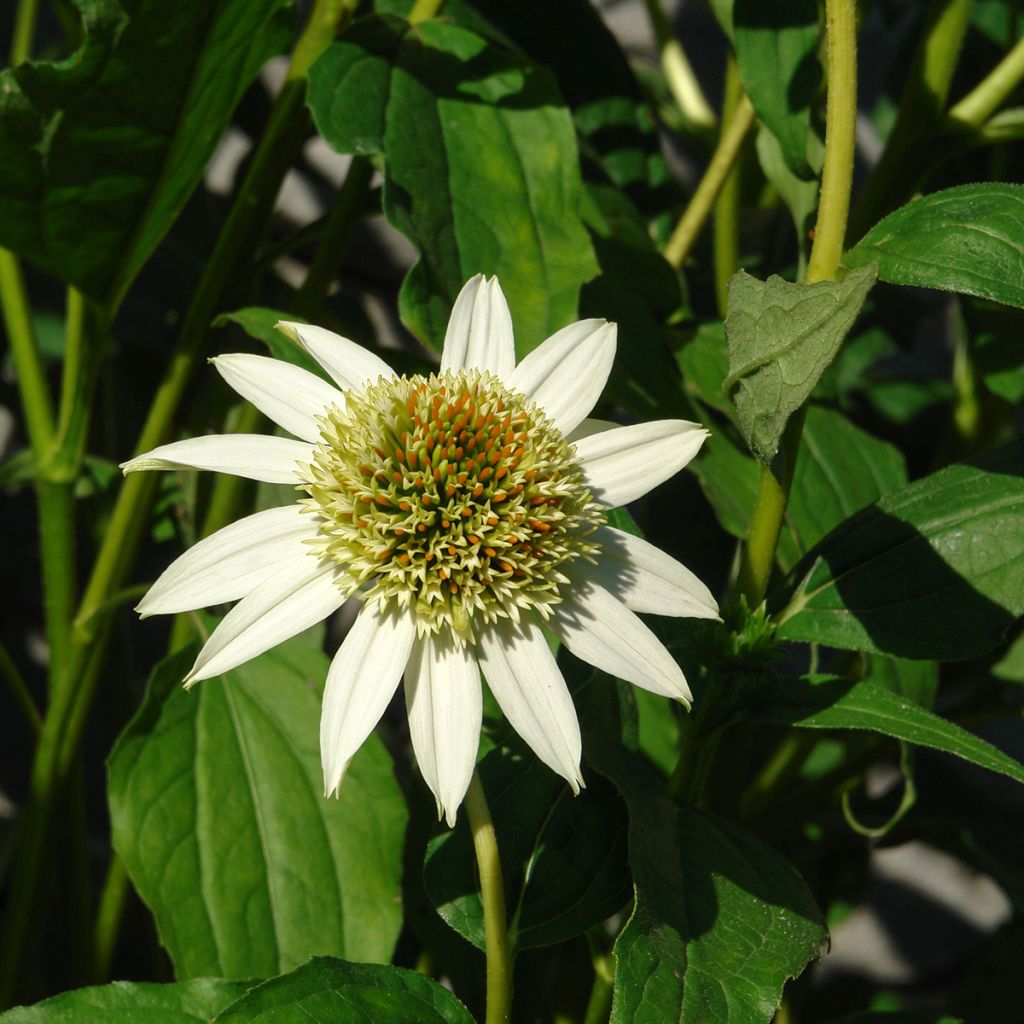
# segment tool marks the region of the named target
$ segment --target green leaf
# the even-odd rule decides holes
[[[501,748],[491,751],[478,765],[499,842],[513,945],[518,950],[557,944],[586,931],[620,909],[630,895],[629,878],[625,860],[625,811],[613,790],[602,779],[588,780],[588,788],[574,798],[565,783],[531,755],[521,756]],[[453,830],[443,830],[430,841],[424,866],[424,884],[432,903],[447,923],[478,948],[484,949],[483,909],[475,884],[475,860],[469,827],[463,814]]]
[[[723,389],[723,383],[728,374],[729,360],[724,325],[719,320],[699,324],[691,337],[677,352],[677,361],[683,375],[685,390],[700,402],[733,418],[734,407]]]
[[[896,284],[920,286],[975,295],[1018,307],[1024,307],[1024,185],[989,183],[956,187],[918,198],[888,215],[865,235],[843,258],[846,266],[859,267],[876,264],[879,279]]]
[[[770,4],[759,0],[735,0],[733,7],[733,38],[740,77],[760,122],[777,140],[787,165],[795,174],[809,179],[815,174],[807,158],[811,105],[821,76],[816,51],[819,29],[819,6],[816,0],[774,0]]]
[[[343,39],[331,46],[311,70],[308,102],[321,135],[338,152],[384,153],[384,210],[389,221],[419,248],[420,260],[405,279],[400,296],[401,315],[413,331],[436,346],[442,340],[453,300],[466,279],[478,271],[500,276],[515,321],[519,356],[575,317],[580,286],[597,272],[597,263],[579,213],[582,191],[574,128],[549,72],[503,53],[473,33],[441,21],[427,21],[411,29],[404,20],[375,15],[354,23]]]
[[[996,647],[1024,608],[1024,444],[1018,441],[975,461],[954,465],[885,497],[847,520],[818,544],[792,572],[774,607],[782,608],[777,617],[780,638],[921,659],[956,660],[978,656]]]
[[[82,19],[82,49],[63,63],[29,62],[0,76],[0,243],[99,301],[116,304],[180,212],[199,181],[237,103],[264,63],[288,45],[294,17],[288,0],[180,0],[170,18],[163,0],[74,0]]]
[[[779,194],[789,211],[793,221],[798,258],[798,268],[801,274],[805,271],[810,241],[810,234],[818,202],[819,183],[816,177],[807,178],[799,176],[787,162],[778,139],[769,131],[763,128],[757,133],[756,146],[759,163],[767,179]],[[805,145],[809,154],[809,162],[814,166],[820,166],[823,156],[823,142],[809,127]]]
[[[695,809],[675,806],[652,770],[615,743],[595,743],[587,757],[620,788],[630,810],[629,851],[635,886],[635,910],[615,944],[616,970],[612,1024],[644,1024],[663,1021],[768,1022],[777,1006],[786,980],[798,976],[810,960],[818,955],[827,938],[824,922],[803,880],[787,860],[740,827]]]
[[[732,442],[724,431],[715,431],[706,441],[697,459],[690,463],[690,469],[697,477],[703,492],[709,501],[722,528],[734,537],[746,539],[757,491],[759,474],[756,462],[744,453]]]
[[[729,307],[725,325],[730,357],[730,372],[722,387],[728,392],[732,391],[741,429],[753,454],[766,465],[774,458],[788,417],[804,404],[825,368],[832,362],[875,280],[873,268],[851,271],[842,282],[821,282],[813,284],[792,284],[775,275],[763,283],[741,272],[732,277],[729,287]]]
[[[195,981],[161,984],[117,982],[108,985],[82,988],[64,993],[31,1006],[19,1007],[0,1014],[0,1024],[157,1024],[205,1024],[220,1011],[245,994],[253,983],[206,979]]]
[[[338,800],[324,798],[318,743],[320,694],[329,663],[318,647],[300,636],[222,677],[204,682],[188,693],[179,685],[196,652],[191,648],[176,653],[156,667],[143,705],[117,743],[108,768],[113,840],[140,894],[155,915],[161,939],[174,961],[177,976],[265,977],[291,968],[315,953],[341,953],[357,959],[387,961],[401,925],[400,868],[406,813],[384,746],[373,736],[356,755]]]
[[[472,1018],[457,998],[436,982],[422,974],[394,967],[344,962],[333,958],[315,958],[292,972],[259,985],[215,1018],[213,1024],[389,1024],[473,1024]]]
[[[306,322],[302,319],[281,311],[263,307],[246,307],[236,311],[218,316],[213,323],[213,327],[224,327],[231,323],[237,324],[247,334],[267,347],[273,357],[296,365],[330,382],[334,383],[319,364],[293,340],[276,329],[276,324],[283,320],[294,322]]]
[[[754,713],[761,720],[805,728],[824,729],[858,729],[874,732],[920,746],[951,754],[1024,783],[1024,766],[981,738],[925,709],[911,700],[871,681],[854,682],[832,676],[782,680],[767,688],[757,699],[766,704]]]
[[[866,433],[840,413],[823,407],[811,405],[808,409],[787,510],[788,529],[780,540],[779,563],[787,570],[805,552],[833,528],[876,499],[906,484],[906,471],[902,455],[895,447]]]

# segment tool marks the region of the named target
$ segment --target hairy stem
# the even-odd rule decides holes
[[[479,774],[475,770],[464,803],[472,833],[479,874],[484,913],[486,962],[487,968],[486,991],[486,1024],[507,1024],[511,1014],[512,965],[508,937],[508,928],[501,863],[493,824]]]

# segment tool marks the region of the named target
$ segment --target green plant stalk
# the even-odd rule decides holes
[[[858,239],[883,216],[898,205],[914,190],[919,178],[907,174],[907,166],[920,162],[911,160],[911,154],[918,153],[930,142],[941,125],[951,83],[969,21],[971,0],[933,0],[925,30],[900,101],[899,110],[885,148],[859,199],[850,222],[851,240]]]
[[[14,869],[14,883],[0,939],[0,1007],[8,1005],[25,956],[36,947],[33,931],[37,892],[58,793],[74,761],[101,672],[101,664],[109,634],[109,620],[95,614],[121,586],[132,563],[145,526],[147,510],[156,491],[156,474],[133,474],[124,481],[72,629],[66,686],[58,687],[45,716],[33,764],[23,837]],[[163,443],[202,352],[207,328],[225,286],[270,212],[281,182],[306,132],[305,79],[290,75],[275,102],[267,126],[209,260],[183,325],[173,354],[140,436],[136,451],[142,452]],[[327,8],[345,18],[353,7],[334,0],[319,0],[295,49],[305,70],[334,37],[335,26],[317,15]]]
[[[39,4],[39,0],[20,0],[16,13],[10,50],[10,66],[14,68],[30,58],[33,44]]]
[[[15,701],[23,713],[32,731],[34,737],[38,737],[41,729],[42,719],[35,702],[24,679],[4,645],[0,642],[0,673],[7,682]]]
[[[612,1001],[614,988],[614,971],[611,957],[607,954],[600,954],[593,957],[594,980],[582,1024],[607,1024],[609,1017]]]
[[[511,1015],[512,964],[508,938],[508,925],[500,857],[494,828],[482,784],[478,772],[474,771],[464,803],[472,835],[479,874],[484,915],[486,970],[486,1024],[507,1024]]]
[[[826,0],[826,25],[828,58],[825,150],[820,197],[813,244],[805,280],[810,284],[833,279],[842,257],[852,186],[857,104],[856,0]],[[758,607],[764,599],[774,562],[776,548],[787,504],[806,413],[803,407],[790,418],[781,440],[780,451],[772,467],[762,466],[752,519],[738,580],[740,591],[751,608]]]
[[[743,162],[738,158],[729,171],[715,203],[712,226],[714,282],[717,307],[721,318],[725,319],[728,303],[728,283],[739,266],[739,212]],[[726,64],[725,93],[723,104],[723,122],[730,123],[744,95],[735,58],[730,54]]]
[[[744,95],[729,123],[725,126],[717,147],[701,180],[664,250],[663,256],[676,269],[681,268],[691,252],[713,208],[716,199],[731,169],[738,158],[744,142],[754,123],[754,111],[749,99]]]
[[[109,978],[111,965],[120,929],[122,917],[129,890],[129,880],[123,860],[114,852],[109,864],[96,915],[91,945],[92,958],[89,983],[100,984]]]
[[[948,116],[950,120],[958,124],[978,128],[986,123],[1024,79],[1024,39],[1021,39],[995,68],[977,86],[950,109]]]

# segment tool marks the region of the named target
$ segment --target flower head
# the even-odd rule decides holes
[[[189,467],[296,485],[296,502],[246,517],[193,546],[163,573],[137,608],[144,617],[237,600],[199,653],[186,685],[226,672],[330,615],[351,596],[361,602],[359,615],[331,663],[323,701],[321,748],[327,793],[337,791],[352,757],[379,720],[404,674],[411,737],[419,766],[449,823],[453,823],[475,764],[482,716],[481,673],[509,721],[541,759],[579,791],[581,738],[572,699],[545,637],[544,626],[578,657],[624,680],[688,704],[690,692],[680,668],[635,612],[715,618],[718,606],[705,586],[685,567],[649,543],[606,525],[603,512],[638,498],[682,468],[699,450],[707,431],[683,420],[623,426],[585,419],[605,385],[615,353],[616,326],[600,320],[579,321],[556,333],[516,365],[510,314],[497,280],[478,276],[466,283],[453,309],[438,373],[400,377],[372,353],[321,328],[293,323],[278,325],[320,364],[338,387],[288,362],[236,353],[211,360],[230,385],[296,439],[258,435],[205,436],[165,445],[124,464],[124,472]]]

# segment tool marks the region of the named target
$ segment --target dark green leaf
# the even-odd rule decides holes
[[[220,1011],[245,994],[254,982],[234,982],[210,979],[201,979],[196,981],[162,984],[116,982],[109,985],[83,988],[61,994],[32,1006],[18,1007],[0,1015],[0,1024],[126,1024],[205,1024]]]
[[[786,980],[797,976],[820,951],[828,937],[823,920],[803,880],[788,861],[740,827],[697,810],[673,805],[653,771],[611,742],[594,745],[587,755],[596,768],[611,778],[629,805],[629,851],[635,886],[635,910],[614,946],[617,964],[612,1024],[644,1024],[665,1021],[768,1022],[777,1006]]]
[[[1009,646],[1006,652],[992,668],[992,674],[1000,679],[1013,682],[1024,682],[1024,632],[1020,632]]]
[[[743,538],[747,536],[757,491],[759,474],[756,462],[741,451],[729,438],[725,432],[720,430],[713,433],[705,443],[699,456],[690,465],[721,526],[734,537]]]
[[[505,288],[517,330],[517,350],[521,356],[575,316],[580,286],[598,271],[593,252],[579,213],[582,192],[573,125],[550,75],[542,69],[506,55],[471,32],[443,22],[427,21],[412,30],[404,20],[374,15],[354,24],[344,38],[328,49],[311,71],[309,101],[317,126],[328,143],[341,152],[384,153],[385,166],[384,208],[389,221],[419,247],[421,258],[405,280],[399,302],[404,320],[416,333],[436,345],[442,340],[453,300],[465,280],[475,272],[496,273]]]
[[[406,813],[383,745],[373,736],[357,754],[337,800],[324,798],[318,745],[319,697],[329,664],[319,648],[300,636],[226,675],[186,691],[179,685],[196,652],[188,648],[159,664],[143,705],[118,742],[110,761],[110,798],[113,840],[140,894],[154,912],[161,938],[180,976],[264,977],[295,966],[312,954],[337,952],[362,960],[388,960],[401,925],[400,864]]]
[[[251,337],[263,343],[274,357],[297,365],[326,380],[332,380],[311,356],[293,340],[275,328],[279,321],[304,322],[301,318],[276,310],[263,307],[246,307],[239,310],[217,316],[212,326],[223,327],[230,323],[236,323]]]
[[[872,731],[913,744],[948,753],[1024,783],[1024,766],[982,739],[884,687],[869,681],[853,683],[832,677],[811,677],[780,681],[760,694],[757,716],[764,721],[817,729],[858,729]]]
[[[82,17],[83,43],[78,53],[65,63],[29,62],[0,76],[0,243],[99,300],[116,303],[178,215],[200,178],[240,97],[266,61],[289,43],[293,18],[288,0],[179,0],[170,15],[162,0],[75,0]]]
[[[489,753],[478,766],[496,829],[502,862],[511,932],[515,948],[522,949],[556,944],[586,931],[618,910],[629,897],[629,879],[625,861],[625,811],[614,792],[601,778],[588,780],[588,788],[575,799],[564,783],[531,755],[524,758],[502,747]],[[458,932],[479,948],[484,948],[483,912],[477,887],[472,838],[464,815],[453,830],[442,830],[429,844],[424,870],[425,888],[438,912]]]
[[[216,1017],[213,1024],[371,1024],[473,1024],[472,1018],[455,996],[425,975],[395,967],[350,963],[330,958],[315,958],[288,974],[263,983]]]
[[[846,521],[817,545],[793,571],[775,607],[786,606],[778,615],[781,638],[915,658],[953,660],[979,656],[995,647],[1024,609],[1024,443],[1016,442],[973,462],[954,465],[885,497]]]
[[[741,428],[749,446],[761,462],[770,463],[775,454],[788,417],[804,404],[825,368],[830,364],[855,319],[875,279],[872,268],[851,271],[843,281],[796,285],[774,276],[763,282],[740,272],[729,281],[729,307],[725,325],[729,348],[730,372],[723,386],[728,393],[732,390]]]
[[[890,283],[934,288],[979,296],[1024,308],[1024,185],[989,183],[955,187],[914,200],[882,219],[843,259],[851,268],[876,264],[879,278]]]
[[[723,383],[728,374],[729,360],[724,327],[720,321],[699,324],[693,335],[677,353],[677,361],[682,372],[686,391],[700,402],[732,417],[735,408],[723,389]]]
[[[819,6],[816,0],[774,0],[770,4],[759,0],[735,0],[733,7],[733,36],[740,77],[760,121],[776,138],[788,167],[801,177],[810,178],[814,172],[808,160],[811,104],[819,83],[820,69],[816,54],[819,31]]]

